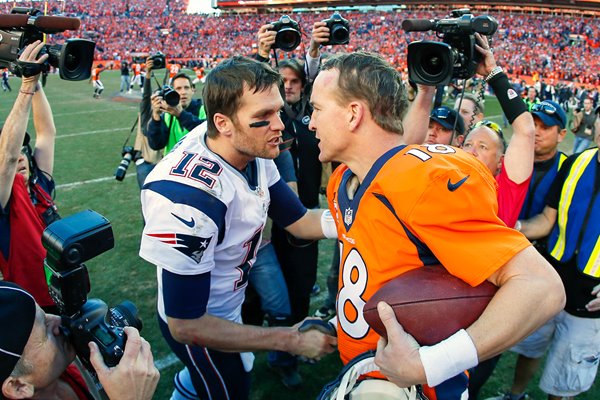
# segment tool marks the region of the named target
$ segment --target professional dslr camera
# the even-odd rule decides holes
[[[301,40],[301,36],[299,24],[288,16],[284,14],[278,21],[269,23],[274,27],[270,30],[277,31],[275,41],[273,46],[274,50],[278,48],[286,52],[290,52],[297,48]]]
[[[172,86],[168,85],[164,85],[162,88],[158,89],[155,93],[163,98],[168,105],[172,107],[176,107],[180,101],[180,95],[176,92]]]
[[[330,18],[323,21],[325,22],[330,31],[329,41],[322,45],[344,45],[349,43],[349,24],[348,20],[342,17],[338,12],[334,12],[334,13]]]
[[[443,42],[421,41],[410,43],[408,47],[408,62],[409,78],[416,83],[432,86],[449,84],[452,79],[468,79],[474,75],[477,65],[481,58],[480,53],[475,49],[476,39],[474,33],[490,36],[494,34],[498,27],[498,23],[493,17],[486,15],[474,17],[468,9],[452,10],[450,18],[429,20],[425,19],[407,19],[402,22],[402,27],[406,32],[417,31],[428,31],[432,30],[442,37]]]
[[[42,242],[48,253],[44,262],[50,295],[57,305],[62,319],[61,328],[73,345],[79,358],[90,372],[95,373],[90,363],[88,343],[92,341],[97,344],[105,363],[109,366],[117,365],[123,354],[126,343],[126,337],[123,328],[130,325],[141,331],[142,325],[137,309],[133,303],[126,301],[110,309],[101,299],[86,299],[90,288],[89,278],[87,267],[82,263],[114,247],[114,239],[112,229],[108,220],[92,210],[86,210],[50,224],[43,232]]]
[[[115,179],[121,182],[124,178],[131,161],[136,161],[141,155],[139,151],[134,149],[132,146],[125,145],[122,150],[122,159],[119,164],[116,170],[115,175]]]
[[[166,57],[163,53],[159,52],[157,52],[157,53],[149,57],[153,62],[152,70],[153,69],[162,69],[166,68]]]
[[[14,7],[8,15],[0,15],[0,68],[8,67],[17,76],[32,76],[42,72],[48,72],[51,65],[59,70],[60,77],[65,80],[75,81],[88,79],[91,74],[95,44],[92,40],[80,39],[68,39],[63,44],[45,45],[39,55],[48,54],[49,56],[46,62],[41,65],[19,62],[18,58],[22,50],[28,45],[38,40],[43,41],[45,34],[51,34],[71,30],[78,30],[81,20],[74,18],[47,16],[43,16],[40,10],[23,7]]]

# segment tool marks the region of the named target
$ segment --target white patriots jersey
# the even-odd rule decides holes
[[[249,164],[256,182],[249,182],[245,176],[208,148],[205,142],[206,122],[187,134],[167,156],[148,175],[141,193],[142,209],[146,224],[143,231],[140,252],[141,257],[157,266],[158,286],[158,309],[160,317],[166,321],[161,282],[162,269],[181,275],[195,275],[211,271],[210,293],[207,308],[207,314],[241,323],[241,307],[250,269],[255,259],[265,223],[270,202],[269,187],[276,183],[280,178],[273,160],[257,159]]]

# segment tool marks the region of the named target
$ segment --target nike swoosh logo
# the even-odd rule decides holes
[[[447,186],[448,190],[452,192],[456,190],[463,184],[464,184],[469,177],[469,175],[460,180],[455,183],[452,183],[450,179],[448,179]]]
[[[173,213],[171,213],[174,217],[184,224],[190,228],[193,228],[195,224],[194,218],[192,217],[190,221],[188,221],[178,216]]]

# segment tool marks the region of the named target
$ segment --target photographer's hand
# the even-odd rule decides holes
[[[152,117],[152,119],[156,121],[160,121],[160,118],[163,112],[162,107],[163,102],[164,103],[162,97],[157,94],[153,94],[151,97]]]
[[[49,55],[45,54],[38,58],[39,52],[44,48],[45,44],[38,40],[25,47],[25,48],[17,60],[23,62],[39,64],[43,64],[48,59]],[[35,90],[38,80],[41,74],[36,74],[38,75],[27,77],[22,77],[22,86],[22,90],[26,90],[30,89]]]
[[[89,342],[90,354],[90,361],[98,376],[100,382],[109,398],[113,400],[141,400],[152,399],[155,390],[160,376],[159,370],[155,367],[149,343],[139,335],[137,329],[130,327],[126,327],[127,340],[123,356],[117,366],[110,368],[105,365],[96,343]]]
[[[176,106],[172,106],[168,105],[164,100],[162,106],[162,111],[170,114],[174,116],[174,117],[178,117],[182,114],[183,108],[180,104],[180,103]]]
[[[145,68],[147,76],[149,77],[149,75],[153,67],[153,62],[152,57],[148,57],[146,60],[145,64]]]
[[[277,32],[270,30],[274,27],[270,24],[265,25],[261,26],[258,32],[257,38],[258,42],[258,53],[261,57],[265,58],[269,58],[269,53],[272,47],[275,42],[276,34]]]
[[[309,55],[313,58],[319,57],[320,53],[320,46],[324,43],[328,42],[329,40],[330,31],[325,22],[322,21],[318,21],[313,24],[313,28],[312,32],[310,45],[309,50]]]
[[[494,58],[492,50],[489,44],[487,36],[482,35],[476,32],[475,35],[477,42],[475,45],[476,50],[482,55],[482,60],[478,64],[476,69],[476,73],[484,77],[484,78],[488,76],[497,65],[495,58]]]

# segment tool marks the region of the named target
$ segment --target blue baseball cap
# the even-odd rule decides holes
[[[550,100],[546,100],[539,103],[533,105],[531,111],[532,115],[538,117],[545,125],[550,127],[558,125],[562,129],[566,128],[567,118],[566,113],[562,107],[557,103]]]
[[[430,120],[437,122],[446,129],[451,130],[455,130],[455,122],[456,124],[456,132],[460,135],[464,134],[465,129],[464,122],[461,116],[455,110],[450,108],[446,106],[441,106],[433,110],[430,115]]]

